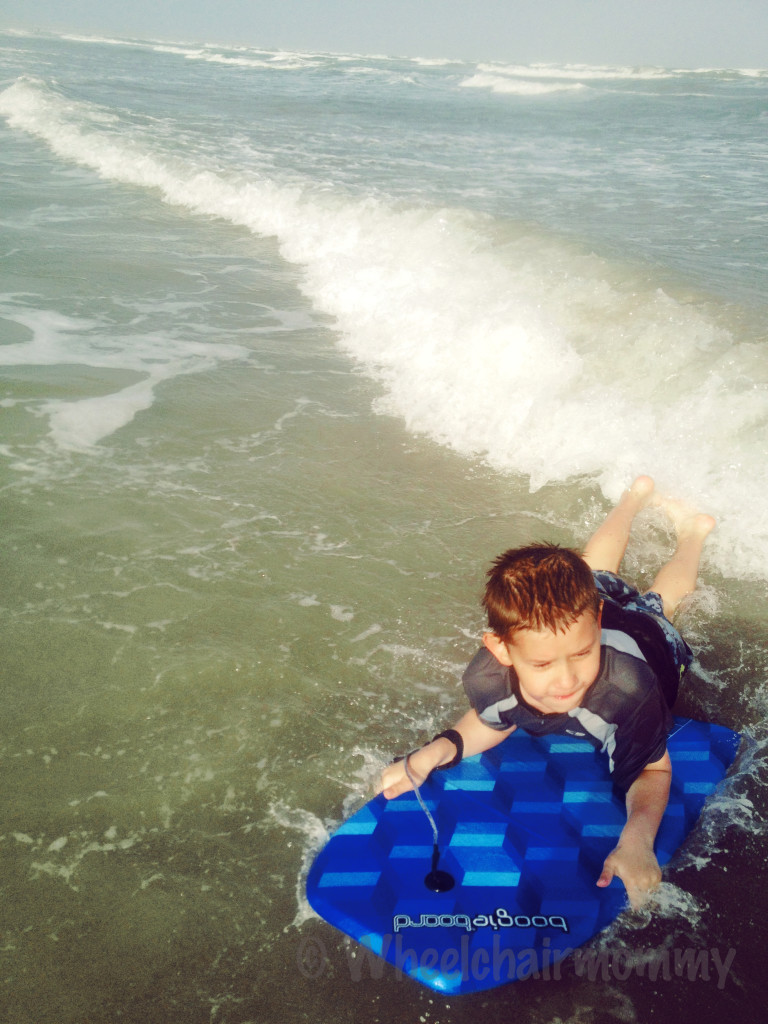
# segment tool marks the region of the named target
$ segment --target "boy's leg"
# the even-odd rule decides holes
[[[654,491],[654,482],[650,476],[639,476],[624,494],[618,504],[609,514],[587,543],[583,557],[592,570],[605,570],[618,573],[628,542],[633,519],[650,501]]]
[[[677,548],[670,561],[660,569],[650,589],[661,596],[665,615],[670,621],[682,599],[696,589],[699,563],[705,539],[715,526],[715,521],[710,515],[696,514],[682,504],[669,501],[660,501],[660,505],[671,518],[677,532]]]

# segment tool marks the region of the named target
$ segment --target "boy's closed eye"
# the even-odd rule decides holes
[[[577,652],[573,655],[573,659],[584,658],[590,656],[593,650],[593,646],[591,645],[588,647],[581,651]],[[544,669],[549,667],[554,663],[551,661],[537,661],[533,662],[530,662],[531,667],[535,669]]]

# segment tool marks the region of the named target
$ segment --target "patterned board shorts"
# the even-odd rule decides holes
[[[693,660],[693,653],[688,645],[664,614],[662,600],[659,594],[653,591],[649,591],[643,594],[611,571],[593,571],[593,576],[602,597],[610,599],[629,611],[638,611],[650,615],[662,628],[666,642],[673,656],[679,670],[686,669]]]

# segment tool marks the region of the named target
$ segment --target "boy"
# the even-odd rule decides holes
[[[489,629],[483,636],[483,646],[467,668],[463,682],[472,707],[455,726],[408,756],[408,770],[418,785],[435,769],[448,766],[497,745],[519,726],[534,734],[559,732],[583,736],[608,755],[613,782],[626,792],[627,821],[615,848],[606,859],[596,885],[607,886],[615,875],[623,881],[632,906],[637,906],[662,877],[652,846],[667,802],[672,768],[665,745],[679,679],[692,658],[691,652],[669,621],[682,598],[694,590],[704,540],[716,523],[710,516],[693,514],[678,503],[655,498],[652,478],[639,476],[586,545],[584,555],[552,545],[535,545],[503,553],[489,571],[484,600]],[[650,592],[641,595],[617,577],[635,515],[653,500],[669,514],[678,536],[674,557],[658,572]],[[382,774],[382,792],[388,799],[412,788],[403,760],[389,765]]]

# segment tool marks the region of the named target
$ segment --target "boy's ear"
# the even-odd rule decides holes
[[[491,632],[485,632],[482,637],[484,645],[487,649],[499,663],[507,667],[511,667],[512,663],[507,647],[503,640],[497,635]]]

